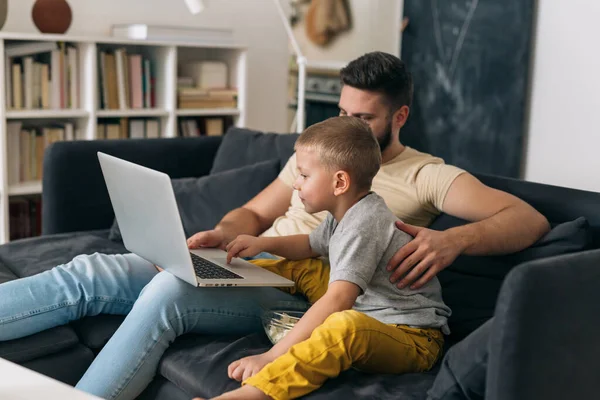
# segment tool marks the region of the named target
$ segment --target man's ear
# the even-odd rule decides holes
[[[349,174],[346,171],[340,170],[334,173],[334,195],[337,196],[341,195],[345,193],[350,189],[351,179]]]
[[[410,110],[408,106],[405,105],[395,111],[392,117],[393,123],[396,127],[400,129],[406,124],[410,111]]]

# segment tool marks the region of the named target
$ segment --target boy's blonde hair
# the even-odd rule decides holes
[[[322,164],[332,170],[344,170],[349,174],[358,190],[370,190],[373,178],[378,172],[382,162],[380,147],[368,124],[357,117],[342,116],[334,117],[308,127],[299,137],[295,144],[295,150],[302,149],[316,151]]]

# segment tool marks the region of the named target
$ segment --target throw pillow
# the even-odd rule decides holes
[[[214,162],[211,170],[211,174],[241,167],[263,161],[276,158],[280,160],[280,169],[282,168],[293,153],[294,144],[298,136],[295,134],[284,134],[264,133],[257,131],[234,127],[229,129],[224,136],[215,156]]]
[[[516,253],[498,256],[460,256],[447,268],[438,274],[442,290],[443,299],[452,310],[452,314],[449,320],[449,325],[452,332],[451,340],[459,340],[463,338],[487,320],[493,316],[497,297],[503,280],[510,270],[516,266],[527,261],[585,250],[591,242],[591,230],[586,219],[581,217],[575,220],[555,225],[551,230],[537,242],[528,248]],[[459,226],[468,222],[442,214],[429,228],[437,230],[444,230],[454,226]]]
[[[276,158],[244,167],[197,178],[189,178],[173,179],[172,182],[175,195],[186,236],[187,238],[200,231],[212,229],[227,212],[244,204],[257,194],[278,176],[280,162]],[[116,219],[109,233],[109,239],[116,241],[123,240]]]

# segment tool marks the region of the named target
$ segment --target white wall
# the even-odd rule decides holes
[[[288,128],[286,118],[286,102],[288,53],[286,33],[271,0],[206,0],[208,7],[199,15],[190,15],[183,0],[69,0],[73,15],[73,21],[67,34],[81,35],[109,35],[111,25],[115,23],[133,23],[137,22],[167,25],[221,27],[233,28],[237,40],[248,47],[248,104],[247,127],[284,133]],[[35,0],[9,0],[7,22],[1,31],[10,32],[38,32],[31,19],[31,10]]]
[[[525,179],[540,182],[600,192],[600,0],[538,0],[538,12],[537,31],[534,37],[535,45],[527,152],[525,158]]]

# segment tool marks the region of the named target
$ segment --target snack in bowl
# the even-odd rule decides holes
[[[283,338],[293,327],[297,323],[304,313],[303,311],[285,310],[270,310],[265,312],[262,317],[263,326],[270,341],[275,344]]]

